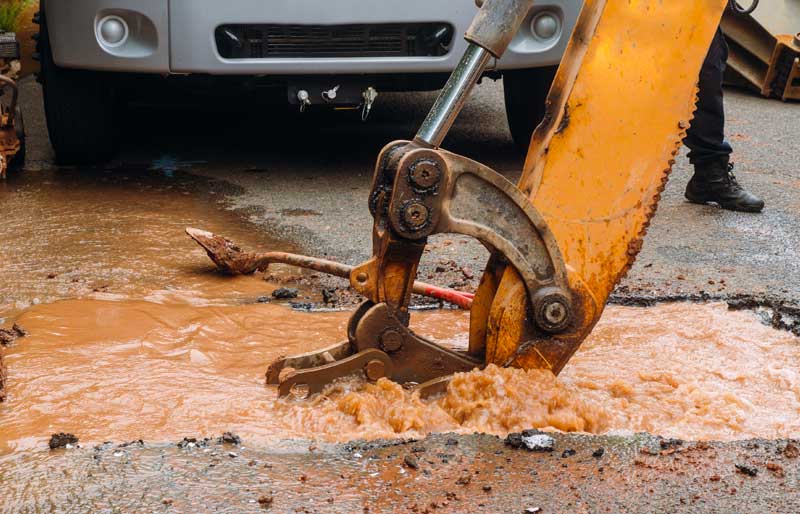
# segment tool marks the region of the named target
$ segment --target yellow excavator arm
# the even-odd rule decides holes
[[[322,391],[325,385],[344,374],[363,373],[369,381],[386,377],[402,383],[420,384],[424,393],[441,390],[450,374],[492,364],[561,371],[600,318],[610,293],[634,261],[695,108],[698,75],[728,0],[665,1],[661,0],[586,0],[548,99],[545,119],[534,133],[521,179],[517,186],[484,165],[440,149],[443,139],[492,58],[500,58],[521,25],[533,15],[533,0],[484,0],[465,38],[471,43],[414,139],[388,144],[378,157],[368,206],[373,216],[373,257],[348,272],[351,285],[367,298],[350,320],[346,341],[328,348],[276,361],[267,371],[267,382],[279,384],[280,395],[305,385],[309,394]],[[492,253],[472,303],[469,349],[463,353],[443,348],[408,329],[410,295],[429,286],[415,282],[417,267],[430,235],[455,232],[479,239]]]
[[[636,257],[695,108],[697,77],[727,2],[723,0],[671,2],[649,1],[591,1],[587,0],[548,99],[548,114],[543,124],[535,131],[519,186],[545,220],[557,242],[568,271],[569,288],[579,294],[584,318],[572,340],[564,345],[558,339],[521,346],[529,304],[518,274],[512,269],[507,270],[490,305],[488,351],[492,363],[525,367],[544,367],[559,372],[577,348],[573,341],[582,341],[597,322],[614,287],[623,278]]]

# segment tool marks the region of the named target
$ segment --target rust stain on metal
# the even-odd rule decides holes
[[[570,121],[570,116],[569,105],[564,105],[563,113],[560,119],[559,124],[555,131],[555,134],[559,134],[563,132],[569,125]]]

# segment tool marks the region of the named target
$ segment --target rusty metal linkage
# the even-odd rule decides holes
[[[446,381],[443,377],[485,366],[485,342],[471,332],[470,349],[466,352],[449,350],[421,337],[408,328],[409,318],[408,308],[418,265],[429,236],[444,233],[468,235],[481,241],[494,255],[489,266],[513,267],[522,277],[532,309],[527,329],[532,340],[560,334],[564,352],[571,353],[580,341],[582,321],[567,283],[567,273],[557,245],[546,224],[519,189],[491,169],[467,158],[428,146],[422,142],[397,141],[385,147],[378,159],[370,199],[370,207],[373,218],[373,258],[350,271],[351,285],[368,300],[351,316],[346,343],[300,356],[280,359],[272,364],[267,373],[267,383],[279,385],[279,395],[287,395],[300,389],[309,394],[320,391],[335,378],[362,371],[368,380],[373,380],[365,366],[374,361],[388,362],[378,374],[405,385],[421,387],[422,395],[441,390]],[[258,266],[259,262],[251,260],[248,269]]]
[[[438,148],[488,62],[487,53],[499,58],[520,26],[531,14],[531,0],[485,0],[466,37],[470,45],[413,141],[397,141],[386,146],[377,159],[369,201],[373,222],[373,257],[349,271],[350,285],[367,299],[348,321],[347,341],[322,350],[277,360],[267,370],[267,383],[278,384],[279,395],[319,392],[339,377],[355,374],[372,381],[385,377],[428,394],[444,390],[448,375],[491,364],[561,371],[599,319],[609,295],[635,259],[665,183],[669,169],[687,129],[696,91],[695,79],[728,0],[708,0],[680,7],[652,0],[632,4],[623,0],[586,0],[547,101],[547,114],[533,136],[525,168],[518,187],[484,165]],[[430,236],[443,233],[465,234],[479,240],[492,254],[470,309],[470,339],[467,351],[453,351],[425,339],[411,331],[409,307],[420,262]],[[639,113],[659,110],[659,116],[643,118]],[[608,60],[608,48],[615,48],[614,60]]]
[[[800,28],[800,4],[792,0],[776,0],[770,6],[749,14],[727,11],[722,20],[722,28],[730,47],[726,79],[736,84],[743,84],[758,91],[765,97],[772,97],[784,100],[800,100],[800,39],[797,32]]]
[[[247,275],[260,271],[266,271],[270,264],[286,264],[348,279],[354,267],[324,259],[283,252],[264,252],[260,253],[246,252],[232,241],[224,237],[205,231],[193,228],[187,228],[186,233],[206,251],[208,255],[221,271],[228,273]],[[417,280],[413,287],[413,293],[451,303],[465,310],[470,310],[474,294],[431,285]]]

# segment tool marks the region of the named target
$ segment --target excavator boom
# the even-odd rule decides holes
[[[522,344],[528,302],[515,270],[506,270],[490,308],[488,352],[493,363],[525,367],[544,367],[559,372],[597,321],[611,292],[633,264],[695,109],[697,77],[727,2],[723,0],[679,1],[587,1],[552,87],[545,121],[535,130],[519,186],[542,216],[555,237],[568,270],[570,289],[579,296],[583,314],[582,327],[567,341],[559,337]]]

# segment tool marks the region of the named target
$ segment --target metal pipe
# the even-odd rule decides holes
[[[270,264],[280,263],[300,267],[343,278],[348,279],[354,267],[348,265],[328,260],[283,252],[245,252],[230,240],[210,232],[192,228],[187,228],[186,233],[204,249],[219,269],[228,273],[246,275],[251,274],[259,270],[266,270]],[[449,302],[466,310],[470,309],[474,298],[474,294],[436,286],[415,280],[413,287],[413,293]]]
[[[473,88],[482,75],[492,55],[485,49],[471,43],[442,90],[415,137],[416,141],[437,149],[443,141],[463,107]]]

